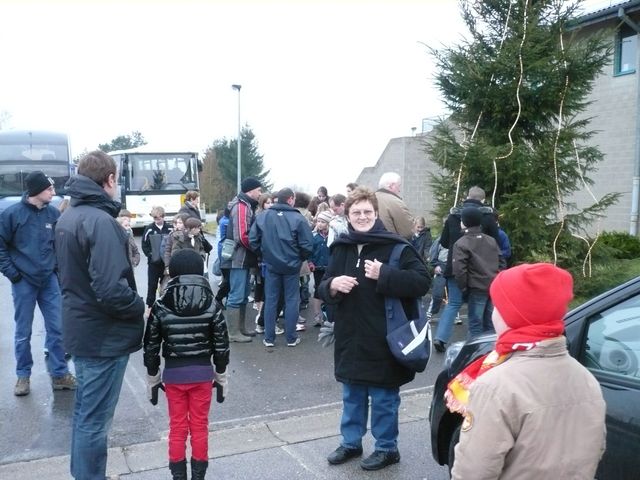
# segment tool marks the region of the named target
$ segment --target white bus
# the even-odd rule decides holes
[[[19,201],[26,188],[24,182],[25,178],[31,171],[40,170],[53,179],[55,183],[56,196],[51,203],[56,205],[61,201],[64,194],[64,187],[73,172],[73,167],[68,138],[66,134],[58,132],[34,130],[6,130],[0,132],[0,211]]]
[[[131,149],[109,152],[118,165],[119,176],[120,200],[125,208],[132,213],[131,228],[142,228],[153,221],[150,215],[151,207],[160,206],[164,208],[167,221],[171,221],[173,217],[183,205],[186,192],[190,190],[199,191],[199,173],[202,169],[202,164],[198,157],[197,153],[181,151],[164,151],[152,150],[147,145]],[[204,221],[205,215],[201,209],[201,217]]]

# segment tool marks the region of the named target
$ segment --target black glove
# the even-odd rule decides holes
[[[216,401],[219,403],[223,403],[226,396],[228,392],[228,381],[227,376],[225,371],[221,373],[217,372],[214,375],[214,380],[213,385],[216,390]]]
[[[147,395],[150,402],[155,406],[158,402],[158,390],[160,389],[165,390],[164,386],[161,381],[161,375],[159,371],[156,375],[147,375]]]

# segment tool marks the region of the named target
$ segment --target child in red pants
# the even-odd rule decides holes
[[[208,416],[212,395],[212,381],[216,385],[218,402],[223,402],[227,384],[226,369],[229,359],[229,342],[227,328],[220,305],[216,302],[207,279],[203,275],[204,270],[202,256],[192,249],[185,249],[174,252],[169,263],[169,274],[171,278],[163,295],[154,303],[148,320],[144,338],[144,362],[148,375],[147,381],[149,398],[153,404],[157,403],[157,391],[163,383],[167,398],[170,421],[169,438],[169,466],[174,480],[187,480],[186,441],[190,434],[192,455],[191,462],[192,480],[204,480],[208,462]],[[162,376],[160,370],[160,355],[161,347],[165,363]]]

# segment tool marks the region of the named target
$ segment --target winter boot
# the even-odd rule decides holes
[[[179,462],[170,462],[169,465],[173,480],[187,480],[187,464],[186,459]]]
[[[253,337],[256,335],[254,328],[247,328],[246,321],[246,304],[240,306],[239,312],[240,320],[239,322],[241,333],[246,336]]]
[[[191,480],[204,480],[206,472],[208,465],[208,461],[201,461],[191,458]]]
[[[251,342],[252,338],[248,336],[243,335],[240,328],[240,310],[236,308],[232,308],[228,307],[225,314],[226,319],[230,342],[244,343]]]

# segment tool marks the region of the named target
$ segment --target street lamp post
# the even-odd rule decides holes
[[[237,84],[233,84],[232,88],[238,92],[238,123],[237,146],[237,193],[240,193],[241,187],[241,119],[240,112],[241,114],[240,105],[240,97],[241,85]]]

